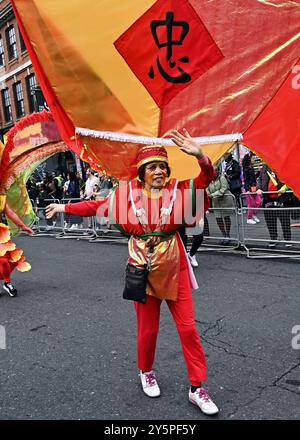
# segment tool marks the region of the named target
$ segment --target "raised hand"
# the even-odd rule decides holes
[[[197,142],[193,139],[185,128],[183,128],[183,134],[182,134],[177,130],[173,130],[171,133],[171,139],[175,144],[179,146],[180,150],[186,153],[186,154],[194,156],[200,159],[205,156],[201,148]]]

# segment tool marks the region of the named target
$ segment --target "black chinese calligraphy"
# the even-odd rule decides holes
[[[184,56],[175,61],[172,60],[173,50],[173,46],[181,46],[189,31],[189,24],[184,21],[174,21],[174,13],[170,11],[166,13],[166,19],[162,20],[152,21],[150,25],[152,35],[158,48],[166,48],[166,61],[171,69],[173,70],[176,66],[181,76],[173,76],[166,72],[158,55],[156,61],[158,71],[165,80],[172,83],[186,83],[191,80],[191,76],[180,67],[176,62],[189,63],[189,56]],[[163,34],[158,32],[158,28],[165,27],[166,35],[166,39],[161,42],[161,35]],[[181,28],[179,39],[173,38],[173,37],[174,28]],[[148,75],[152,80],[155,76],[153,67],[151,66]]]

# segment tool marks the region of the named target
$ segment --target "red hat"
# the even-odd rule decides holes
[[[139,169],[142,165],[156,161],[166,162],[168,165],[168,157],[166,149],[162,146],[154,145],[152,146],[147,146],[140,149],[137,156],[137,169]]]

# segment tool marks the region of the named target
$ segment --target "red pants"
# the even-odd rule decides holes
[[[2,279],[6,282],[10,282],[10,278],[11,270],[12,270],[11,265],[6,257],[0,257],[0,279]]]
[[[180,273],[179,282],[178,297],[177,301],[166,300],[167,304],[175,322],[180,339],[183,353],[186,363],[189,380],[192,385],[196,386],[206,379],[206,361],[205,356],[196,327],[194,316],[194,309],[188,271],[184,270]],[[137,342],[138,368],[143,371],[148,371],[152,370],[155,356],[156,343],[159,327],[160,307],[162,301],[154,297],[147,295],[147,300],[145,304],[135,302],[135,307],[137,315],[137,323],[138,333]]]

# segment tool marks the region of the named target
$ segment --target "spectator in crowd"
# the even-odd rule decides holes
[[[78,171],[77,170],[76,177],[79,185],[80,191],[80,196],[84,197],[85,186],[85,182],[83,178],[82,179],[82,174]]]
[[[263,200],[262,205],[265,209],[264,214],[265,219],[271,240],[268,247],[275,247],[278,243],[277,218],[280,221],[285,242],[285,247],[291,247],[291,227],[290,223],[291,219],[291,212],[287,208],[292,206],[291,194],[287,193],[288,187],[280,181],[277,175],[266,164],[260,169],[260,174],[257,180],[257,187],[259,194],[263,194]]]
[[[38,196],[39,190],[37,186],[35,178],[32,176],[30,176],[26,184],[27,191],[30,199],[33,203],[34,204]]]
[[[53,181],[56,183],[56,187],[60,189],[61,190],[63,186],[64,182],[64,179],[60,170],[61,169],[56,169],[54,175]]]
[[[45,177],[43,181],[44,184],[48,195],[53,189],[53,184],[52,186],[53,179],[53,175],[52,177],[49,173],[45,173]]]
[[[46,187],[48,183],[49,179],[49,174],[47,171],[43,173],[43,180],[42,182],[45,186]]]
[[[99,186],[101,192],[101,196],[104,197],[106,197],[109,193],[109,192],[113,186],[112,180],[109,176],[105,175],[103,175]]]
[[[188,239],[188,235],[192,235],[192,242],[191,247],[188,253],[188,255],[190,262],[193,267],[198,267],[198,262],[196,257],[196,253],[202,244],[204,239],[204,235],[209,236],[209,226],[206,214],[204,214],[204,217],[199,220],[198,224],[193,227],[189,228],[181,227],[179,230],[180,235],[186,250],[187,250]]]
[[[207,193],[211,200],[211,205],[214,211],[216,217],[216,221],[220,230],[222,234],[223,238],[220,243],[222,245],[230,244],[230,240],[231,220],[230,215],[234,212],[235,204],[235,199],[233,195],[230,191],[228,182],[225,176],[219,170],[217,166],[215,166],[215,176],[214,180],[210,183],[207,189]]]
[[[87,168],[86,174],[87,178],[85,184],[84,199],[85,199],[89,200],[91,197],[94,191],[94,186],[97,185],[99,186],[99,178],[95,175],[95,171],[90,168],[88,170]]]
[[[52,198],[57,200],[61,200],[63,192],[62,191],[62,187],[61,187],[59,182],[62,182],[55,177],[49,184],[48,187],[49,192],[48,193],[48,198]]]
[[[243,172],[244,180],[244,185],[245,195],[247,203],[248,208],[247,213],[247,224],[255,224],[260,222],[259,218],[256,215],[258,211],[254,209],[261,207],[261,198],[260,194],[257,194],[256,177],[254,168],[252,164],[252,158],[249,154],[245,154],[242,163]]]
[[[80,201],[80,189],[79,185],[78,180],[75,173],[73,172],[69,172],[67,176],[68,182],[68,186],[67,190],[65,194],[65,198],[72,199],[70,200],[72,203],[76,203]],[[68,223],[70,223],[71,224],[70,229],[75,229],[82,228],[82,226],[83,220],[81,216],[68,216]]]
[[[69,172],[67,175],[67,178],[63,185],[63,196],[64,198],[67,197],[68,187],[70,182],[69,177]]]
[[[224,159],[226,163],[224,172],[229,184],[229,189],[231,193],[235,196],[237,203],[238,206],[240,206],[240,196],[242,192],[242,191],[241,168],[238,162],[233,158],[232,153],[228,152],[224,155]]]
[[[83,195],[83,199],[88,200],[92,200],[93,195],[94,191],[95,185],[99,186],[100,182],[99,183],[99,178],[95,175],[95,171],[90,168],[89,167],[86,171],[86,176],[87,178],[85,184],[85,189]],[[92,218],[89,217],[87,220],[88,225],[88,228],[92,228]]]
[[[94,187],[93,192],[90,198],[90,200],[98,200],[102,198],[101,195],[101,191],[99,185],[96,184]]]
[[[78,181],[74,172],[69,172],[67,176],[68,182],[68,187],[66,193],[67,197],[71,199],[79,199],[80,197],[80,190]]]
[[[39,194],[37,200],[37,207],[43,212],[43,216],[46,218],[45,211],[45,209],[51,202],[52,204],[55,198],[49,196],[48,192],[44,183],[41,183],[39,187]],[[47,230],[52,229],[56,224],[56,216],[54,217],[46,220],[47,226]]]

